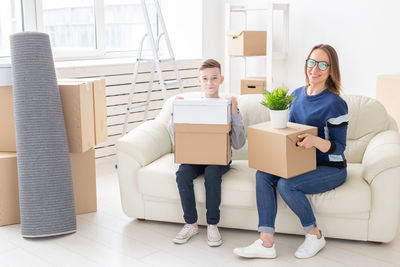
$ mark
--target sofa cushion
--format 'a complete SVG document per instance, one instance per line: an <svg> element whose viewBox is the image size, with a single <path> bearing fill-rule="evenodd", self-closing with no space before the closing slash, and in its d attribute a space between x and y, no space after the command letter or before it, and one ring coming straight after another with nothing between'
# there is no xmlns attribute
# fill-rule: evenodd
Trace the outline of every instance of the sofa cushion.
<svg viewBox="0 0 400 267"><path fill-rule="evenodd" d="M383 105L378 101L369 97L361 96L344 95L343 98L347 103L349 110L349 122L347 134L347 145L345 155L348 162L353 163L361 163L365 150L370 140L378 133L389 128L389 118Z"/></svg>
<svg viewBox="0 0 400 267"><path fill-rule="evenodd" d="M371 193L369 187L362 177L361 174L362 169L360 164L349 164L348 169L348 176L346 182L341 186L335 189L321 194L309 195L314 211L320 214L346 214L368 212L370 208ZM140 191L145 195L162 199L167 199L179 201L179 195L176 183L176 178L175 174L178 168L178 164L174 164L174 155L170 153L142 168L138 172ZM251 208L256 208L255 177L255 170L249 168L247 160L234 160L229 171L222 177L222 185L221 206ZM202 175L194 180L194 188L196 201L200 203L205 203L205 194L204 179ZM286 205L279 196L278 199L278 205L280 209L287 209Z"/></svg>

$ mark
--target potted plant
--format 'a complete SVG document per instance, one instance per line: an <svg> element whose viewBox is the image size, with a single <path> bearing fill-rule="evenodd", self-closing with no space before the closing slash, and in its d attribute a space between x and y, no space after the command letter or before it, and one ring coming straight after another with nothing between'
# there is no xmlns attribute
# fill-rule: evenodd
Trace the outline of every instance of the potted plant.
<svg viewBox="0 0 400 267"><path fill-rule="evenodd" d="M265 91L262 101L260 103L266 107L270 109L270 115L271 123L273 128L286 128L289 116L289 108L293 102L295 98L294 96L289 94L289 90L287 88L279 87L272 90L271 92Z"/></svg>

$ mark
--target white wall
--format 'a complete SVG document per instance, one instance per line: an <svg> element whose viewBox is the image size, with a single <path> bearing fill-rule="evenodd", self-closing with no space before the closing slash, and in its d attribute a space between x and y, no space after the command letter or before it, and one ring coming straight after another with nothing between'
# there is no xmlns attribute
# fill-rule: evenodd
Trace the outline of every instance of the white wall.
<svg viewBox="0 0 400 267"><path fill-rule="evenodd" d="M194 59L202 57L202 2L201 0L162 0L160 3L161 8L174 54L177 59Z"/></svg>
<svg viewBox="0 0 400 267"><path fill-rule="evenodd" d="M289 0L290 5L289 64L289 79L288 83L290 90L304 85L303 67L305 58L313 45L321 43L331 44L338 52L341 70L344 94L359 94L374 97L375 93L376 76L380 74L400 73L400 1L394 0L369 1L355 0ZM216 27L224 28L224 11L223 0L217 0L214 4L214 10L219 10L220 16L204 14L205 20L205 28ZM224 57L224 48L219 46L215 48L203 50L203 55L215 55L219 59ZM265 1L254 1L226 0L232 3L261 3ZM263 19L262 14L258 15L259 24L254 26L262 27ZM225 35L221 34L218 40L214 38L216 42L223 44ZM240 69L233 72L233 76L240 76L242 71ZM216 36L216 33L222 31L214 29L208 36ZM236 83L233 92L239 92L239 84ZM253 63L258 66L249 72L260 70L259 63ZM208 5L215 1L207 0ZM207 31L203 35L207 40Z"/></svg>

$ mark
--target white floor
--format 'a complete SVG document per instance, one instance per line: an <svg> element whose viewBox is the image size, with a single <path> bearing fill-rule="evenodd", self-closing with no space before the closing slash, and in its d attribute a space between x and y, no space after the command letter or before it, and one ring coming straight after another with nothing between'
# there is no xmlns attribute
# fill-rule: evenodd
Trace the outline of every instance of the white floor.
<svg viewBox="0 0 400 267"><path fill-rule="evenodd" d="M278 258L273 260L257 259L248 260L239 258L232 253L233 248L250 244L257 238L257 233L252 231L221 229L224 242L222 246L217 248L209 248L206 242L206 229L201 226L199 235L192 238L189 243L182 245L174 245L171 240L180 229L181 225L168 223L145 221L139 221L125 216L121 209L117 176L114 167L114 160L98 161L97 170L98 212L77 216L78 231L74 234L58 237L39 239L23 239L20 234L20 225L15 225L0 227L0 266L110 266L231 266L316 266L320 267L335 266L400 266L400 231L395 240L388 244L377 244L373 243L331 239L327 239L327 246L316 257L305 260L297 260L293 254L296 248L304 240L300 236L277 234L276 239Z"/></svg>

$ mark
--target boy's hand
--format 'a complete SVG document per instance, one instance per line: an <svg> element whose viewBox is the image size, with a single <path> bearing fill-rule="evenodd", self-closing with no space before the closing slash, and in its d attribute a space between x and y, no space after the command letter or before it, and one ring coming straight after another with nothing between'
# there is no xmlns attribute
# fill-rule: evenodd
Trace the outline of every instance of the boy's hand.
<svg viewBox="0 0 400 267"><path fill-rule="evenodd" d="M233 96L225 98L231 101L231 113L233 114L237 114L238 112L238 103L236 97Z"/></svg>

